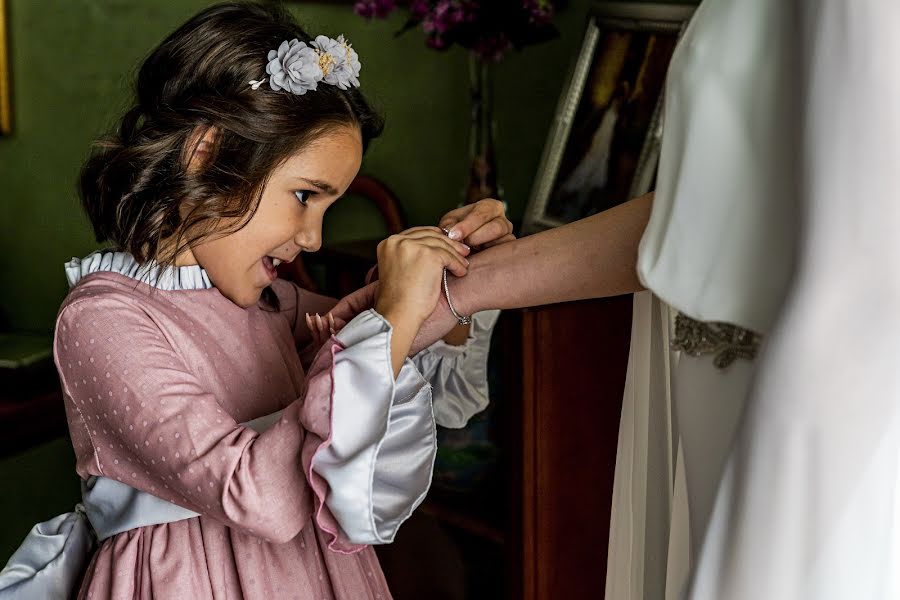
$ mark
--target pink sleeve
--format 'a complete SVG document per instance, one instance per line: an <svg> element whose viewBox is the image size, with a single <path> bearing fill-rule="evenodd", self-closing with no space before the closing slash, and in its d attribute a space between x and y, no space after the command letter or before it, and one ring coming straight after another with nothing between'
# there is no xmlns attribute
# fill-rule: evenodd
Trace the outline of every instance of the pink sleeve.
<svg viewBox="0 0 900 600"><path fill-rule="evenodd" d="M308 396L289 405L276 425L260 434L237 423L202 386L150 317L135 305L114 299L90 299L65 306L57 322L55 352L70 415L70 426L76 446L90 446L79 451L79 471L82 476L97 475L111 478L222 522L233 528L279 543L293 539L310 518L314 506L306 475L311 457L301 460L308 430L304 420L318 433L310 442L313 446L329 436L331 396L326 393ZM330 371L322 366L310 382L310 390L330 390Z"/></svg>
<svg viewBox="0 0 900 600"><path fill-rule="evenodd" d="M330 535L329 548L342 553L353 553L363 547L352 543L342 534L340 524L326 503L329 489L327 481L312 468L317 453L331 443L331 427L332 405L334 391L333 378L334 357L343 348L333 337L316 356L309 370L310 377L307 389L307 398L316 398L320 401L306 403L301 411L304 421L309 424L309 430L302 451L302 463L314 494L316 520L320 527Z"/></svg>

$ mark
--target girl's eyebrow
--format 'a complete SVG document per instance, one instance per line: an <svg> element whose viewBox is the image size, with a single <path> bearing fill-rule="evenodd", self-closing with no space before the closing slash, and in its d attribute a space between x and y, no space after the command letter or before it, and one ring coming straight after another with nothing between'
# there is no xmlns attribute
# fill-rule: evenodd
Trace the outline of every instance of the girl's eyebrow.
<svg viewBox="0 0 900 600"><path fill-rule="evenodd" d="M328 194L333 195L339 194L335 187L326 182L317 180L309 179L302 177L295 178L302 181L319 188Z"/></svg>

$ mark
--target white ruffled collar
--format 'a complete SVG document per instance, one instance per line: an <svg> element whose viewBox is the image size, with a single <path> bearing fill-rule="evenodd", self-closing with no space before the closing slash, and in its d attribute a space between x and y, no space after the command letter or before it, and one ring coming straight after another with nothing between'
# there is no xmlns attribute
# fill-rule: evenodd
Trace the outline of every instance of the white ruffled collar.
<svg viewBox="0 0 900 600"><path fill-rule="evenodd" d="M81 259L75 258L65 264L66 275L70 288L87 275L98 272L113 272L132 278L162 290L172 291L177 290L196 290L209 289L214 287L205 270L198 265L162 268L154 261L142 265L129 253L104 250L99 250Z"/></svg>

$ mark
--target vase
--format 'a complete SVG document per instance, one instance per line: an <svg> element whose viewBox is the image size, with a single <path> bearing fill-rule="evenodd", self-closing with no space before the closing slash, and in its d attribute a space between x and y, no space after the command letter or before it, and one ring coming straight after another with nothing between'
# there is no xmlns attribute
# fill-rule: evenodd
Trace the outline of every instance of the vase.
<svg viewBox="0 0 900 600"><path fill-rule="evenodd" d="M495 141L493 64L483 60L473 53L469 58L471 104L470 159L469 178L465 193L465 204L471 204L486 197L500 199L501 192L497 172L497 161L495 151Z"/></svg>

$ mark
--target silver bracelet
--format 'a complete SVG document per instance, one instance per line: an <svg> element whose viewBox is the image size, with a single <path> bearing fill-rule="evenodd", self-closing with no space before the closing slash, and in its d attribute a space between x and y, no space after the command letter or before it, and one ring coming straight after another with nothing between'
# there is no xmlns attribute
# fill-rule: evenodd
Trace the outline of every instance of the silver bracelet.
<svg viewBox="0 0 900 600"><path fill-rule="evenodd" d="M447 303L450 311L457 320L459 325L467 325L471 323L471 316L462 316L456 311L451 301L448 283L448 273L447 268L443 268L443 287ZM441 228L444 233L449 236L449 229Z"/></svg>
<svg viewBox="0 0 900 600"><path fill-rule="evenodd" d="M443 268L443 286L447 303L450 311L457 320L459 325L467 325L471 323L471 316L462 316L458 314L453 305L450 298L447 273L447 269Z"/></svg>

